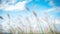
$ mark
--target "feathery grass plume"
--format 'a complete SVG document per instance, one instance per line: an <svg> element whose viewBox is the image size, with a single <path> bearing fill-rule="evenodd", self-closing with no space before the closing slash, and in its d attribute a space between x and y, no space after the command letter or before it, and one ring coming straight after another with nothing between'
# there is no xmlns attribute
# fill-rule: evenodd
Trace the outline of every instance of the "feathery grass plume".
<svg viewBox="0 0 60 34"><path fill-rule="evenodd" d="M2 25L0 23L0 34L3 33Z"/></svg>
<svg viewBox="0 0 60 34"><path fill-rule="evenodd" d="M24 8L28 11L29 11L29 8L27 7Z"/></svg>
<svg viewBox="0 0 60 34"><path fill-rule="evenodd" d="M24 32L21 28L17 26L18 34L24 34Z"/></svg>
<svg viewBox="0 0 60 34"><path fill-rule="evenodd" d="M0 19L3 19L2 15L1 17L0 15Z"/></svg>
<svg viewBox="0 0 60 34"><path fill-rule="evenodd" d="M10 24L10 16L11 15L7 14L8 19L9 19L7 24L10 28L11 27ZM12 28L11 28L7 31L10 31L8 32L12 34Z"/></svg>
<svg viewBox="0 0 60 34"><path fill-rule="evenodd" d="M31 23L28 18L27 16L26 19L29 23L30 31L30 33L28 34L33 34L32 30Z"/></svg>
<svg viewBox="0 0 60 34"><path fill-rule="evenodd" d="M22 28L16 25L17 27L16 29L15 27L15 32L16 30L18 34L23 34L25 32L21 29ZM18 23L19 26L21 24L23 28L24 25L20 18L18 16L16 21L19 21L14 23Z"/></svg>
<svg viewBox="0 0 60 34"><path fill-rule="evenodd" d="M13 34L12 33L12 30L10 29L8 29L9 33Z"/></svg>
<svg viewBox="0 0 60 34"><path fill-rule="evenodd" d="M11 27L8 29L8 32L12 34L13 32L13 31L10 24L8 23L7 22L7 26Z"/></svg>
<svg viewBox="0 0 60 34"><path fill-rule="evenodd" d="M50 22L51 23L50 21L49 23L49 16L47 12L45 11L44 10L45 18L46 19L44 19L47 23L49 26L51 33L51 34L55 34L53 30L52 29Z"/></svg>
<svg viewBox="0 0 60 34"><path fill-rule="evenodd" d="M8 30L11 34L15 34L16 32L14 28L14 27L11 26L11 25L7 25L10 27L10 30Z"/></svg>
<svg viewBox="0 0 60 34"><path fill-rule="evenodd" d="M35 16L38 23L37 22L38 28L41 28L41 30L43 33L44 34L41 24L42 21L40 20L34 10L33 12L34 16ZM40 30L39 31L40 33Z"/></svg>
<svg viewBox="0 0 60 34"><path fill-rule="evenodd" d="M25 7L25 11L26 9L25 13L28 14L30 10L28 7Z"/></svg>
<svg viewBox="0 0 60 34"><path fill-rule="evenodd" d="M10 15L8 13L7 15L10 20Z"/></svg>
<svg viewBox="0 0 60 34"><path fill-rule="evenodd" d="M34 10L33 13L37 18L37 15Z"/></svg>
<svg viewBox="0 0 60 34"><path fill-rule="evenodd" d="M55 30L54 32L55 27L56 26L52 23L56 21L54 20L56 19L52 20L51 16L47 15L50 17L47 17L51 19L51 20L49 24L50 24L50 27L53 34L56 34ZM49 20L49 19L48 18L48 20Z"/></svg>
<svg viewBox="0 0 60 34"><path fill-rule="evenodd" d="M58 33L56 33L57 29L55 25L56 24L53 24L54 28L54 31L56 34ZM55 19L56 21L55 17L53 21L55 22L53 23L56 23Z"/></svg>
<svg viewBox="0 0 60 34"><path fill-rule="evenodd" d="M20 18L18 16L19 24L21 24L23 27L24 25Z"/></svg>
<svg viewBox="0 0 60 34"><path fill-rule="evenodd" d="M53 21L54 23L56 22L54 17L54 20L52 20L52 17L51 19L51 27L52 29L54 34L56 34L55 30L56 28L54 24L53 25ZM52 28L52 26L53 26L53 27ZM54 30L53 31L53 29L54 29ZM56 31L57 31L57 30L56 29Z"/></svg>
<svg viewBox="0 0 60 34"><path fill-rule="evenodd" d="M40 21L37 20L38 23L37 24L40 30L39 32L41 33L42 32L44 34L43 28L41 23L43 23L43 22L39 20Z"/></svg>
<svg viewBox="0 0 60 34"><path fill-rule="evenodd" d="M44 21L46 21L49 26L50 32L51 30L51 29L50 25L48 21L48 16L46 11L44 11L45 17ZM52 34L52 33L51 32L51 34Z"/></svg>
<svg viewBox="0 0 60 34"><path fill-rule="evenodd" d="M15 32L14 28L10 25L10 15L8 13L7 16L9 19L8 23L6 24L11 28L9 30L11 34L15 33Z"/></svg>
<svg viewBox="0 0 60 34"><path fill-rule="evenodd" d="M55 25L55 24L54 25L55 31L57 31L57 29ZM56 19L54 19L54 23L57 23L56 22Z"/></svg>

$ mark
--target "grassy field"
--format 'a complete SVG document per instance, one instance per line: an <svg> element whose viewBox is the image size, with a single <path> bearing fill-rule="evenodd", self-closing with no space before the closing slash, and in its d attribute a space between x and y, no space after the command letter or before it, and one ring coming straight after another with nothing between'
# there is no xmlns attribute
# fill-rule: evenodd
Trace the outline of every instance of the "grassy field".
<svg viewBox="0 0 60 34"><path fill-rule="evenodd" d="M15 22L15 21L12 23L10 21L11 18L10 18L10 15L8 13L7 16L8 16L9 20L5 23L7 25L5 26L5 30L7 27L8 29L4 31L4 29L2 28L2 25L0 25L1 27L0 27L0 34L60 34L60 32L57 31L57 29L54 24L53 24L56 23L55 19L53 21L52 18L51 19L49 15L47 15L47 13L44 13L46 16L43 18L38 17L37 14L35 13L35 11L32 11L33 15L35 16L34 18L29 18L29 17L22 18L23 20L22 21L20 17L17 17ZM0 17L1 19L3 19L3 17ZM27 22L28 24L26 24ZM35 26L34 24L36 24ZM45 26L47 24L47 26ZM26 27L25 25L27 25ZM53 22L55 22L53 23ZM25 23L25 25L24 24ZM11 25L11 24L13 24ZM34 25L34 26L33 26ZM3 31L4 31L4 32Z"/></svg>

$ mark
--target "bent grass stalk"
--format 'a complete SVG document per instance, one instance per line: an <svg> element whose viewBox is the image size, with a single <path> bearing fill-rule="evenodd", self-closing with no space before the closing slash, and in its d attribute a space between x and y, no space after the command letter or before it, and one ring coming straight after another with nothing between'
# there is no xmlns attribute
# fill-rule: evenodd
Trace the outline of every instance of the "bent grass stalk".
<svg viewBox="0 0 60 34"><path fill-rule="evenodd" d="M28 34L33 34L32 30L31 23L28 18L27 16L26 19L28 21L30 29L30 33Z"/></svg>
<svg viewBox="0 0 60 34"><path fill-rule="evenodd" d="M48 24L51 32L51 34L57 34L51 29L54 28L50 26L53 25L50 21L49 23L49 18L48 20L49 17L46 11L44 12L46 16L45 18L47 19L45 20ZM51 24L50 25L50 23L51 23Z"/></svg>
<svg viewBox="0 0 60 34"><path fill-rule="evenodd" d="M45 17L46 15L45 20L49 26L50 32L51 30L51 29L50 25L48 21L48 17L46 11L45 13L44 11ZM52 34L52 33L51 32L51 34Z"/></svg>
<svg viewBox="0 0 60 34"><path fill-rule="evenodd" d="M1 17L0 15L0 19L3 19L2 15Z"/></svg>
<svg viewBox="0 0 60 34"><path fill-rule="evenodd" d="M17 25L18 34L24 34L24 31L18 26ZM18 18L19 22L19 26L21 24L23 26L24 26L22 20L21 22L20 18Z"/></svg>
<svg viewBox="0 0 60 34"><path fill-rule="evenodd" d="M41 31L39 30L39 32L41 32L42 30L43 34L44 34L43 30L40 23L43 23L38 17L36 13L35 12L34 10L33 12L34 16L36 17L38 28L40 29L41 27Z"/></svg>
<svg viewBox="0 0 60 34"><path fill-rule="evenodd" d="M50 24L48 17L49 18L51 17L49 16L48 15L45 11L45 17L46 15L45 19L46 18L45 20L43 19L45 21L47 22L49 26L50 32L47 31L44 33L43 30L41 26L43 26L40 24L44 22L43 21L41 21L41 18L40 20L35 12L34 10L33 13L33 14L36 18L37 24L39 29L40 29L41 27L41 31L40 30L39 31L39 34L40 34L40 33L42 30L43 33L42 34L56 34L55 30L54 32L52 28L56 28L55 27L53 23L52 25L52 20ZM7 31L10 31L11 34L16 34L16 30L18 33L19 34L25 34L23 30L18 26L16 26L18 27L14 29L10 24L10 15L8 13L7 15L9 19L9 22L6 24L11 28ZM30 32L26 34L34 34L32 30L31 22L30 21L28 17L26 17L26 21L27 20L29 24ZM0 17L2 20L3 18L4 17ZM18 23L22 23L23 22L21 21ZM28 10L28 9L27 8L27 10ZM54 22L55 24L55 21ZM23 25L24 24L22 24L22 25ZM52 26L53 26L54 27L52 27ZM48 33L46 33L46 32L47 32Z"/></svg>
<svg viewBox="0 0 60 34"><path fill-rule="evenodd" d="M10 28L9 30L11 34L16 34L16 32L18 30L18 33L20 32L21 33L22 30L20 29L19 30L15 28L15 29L9 24L10 23L10 15L8 14L7 15L9 19L9 22L8 25ZM19 30L21 30L21 31L19 31ZM22 33L24 33L22 32Z"/></svg>

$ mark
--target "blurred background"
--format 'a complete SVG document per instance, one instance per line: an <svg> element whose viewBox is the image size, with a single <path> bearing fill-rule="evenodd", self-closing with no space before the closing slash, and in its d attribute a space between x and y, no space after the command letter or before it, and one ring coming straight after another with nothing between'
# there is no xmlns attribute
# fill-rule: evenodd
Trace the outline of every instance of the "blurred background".
<svg viewBox="0 0 60 34"><path fill-rule="evenodd" d="M0 33L2 33L7 34L5 33L10 34L8 33L15 34L60 34L60 0L0 0Z"/></svg>

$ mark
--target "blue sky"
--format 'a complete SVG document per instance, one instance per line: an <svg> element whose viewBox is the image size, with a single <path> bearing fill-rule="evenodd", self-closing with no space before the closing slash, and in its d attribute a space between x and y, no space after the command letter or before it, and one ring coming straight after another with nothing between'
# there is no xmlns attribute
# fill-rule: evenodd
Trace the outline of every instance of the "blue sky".
<svg viewBox="0 0 60 34"><path fill-rule="evenodd" d="M18 10L6 10L1 8L0 10L0 14L5 14L6 12L10 12L8 13L13 12L13 13L16 12L14 11L19 12L17 11L22 12L20 11L24 12L25 10L22 8L26 7L27 7L31 10L28 12L32 12L30 11L35 10L37 14L38 10L39 11L43 12L43 10L46 10L51 8L60 7L60 3L59 0L25 0L26 2L24 5L24 7L22 7L21 11L19 8ZM11 0L5 0L7 1L0 0L0 4L1 6L4 1L5 3L3 4L7 5L6 4L10 5L8 4L12 5L15 5L19 2L23 2L24 0L13 0L9 1ZM2 7L3 7L3 6L2 5ZM8 5L8 7L9 7L9 6ZM7 8L6 7L6 9L7 9ZM22 10L22 9L23 9L24 10ZM60 10L59 9L59 11L60 11ZM54 11L53 10L53 12L54 12ZM55 12L55 14L56 14L56 13ZM58 15L58 14L57 13L57 15Z"/></svg>
<svg viewBox="0 0 60 34"><path fill-rule="evenodd" d="M60 19L60 1L58 0L4 0L6 1L0 0L0 15L4 16L4 15L8 14L7 13L12 15L15 16L19 15L26 16L32 17L29 15L32 15L33 17L32 11L35 11L39 17L42 16L43 18L44 14L42 13L46 10L50 16L52 16L58 19L59 17ZM29 8L29 11L26 10L26 7ZM27 16L27 14L28 14L28 15Z"/></svg>

